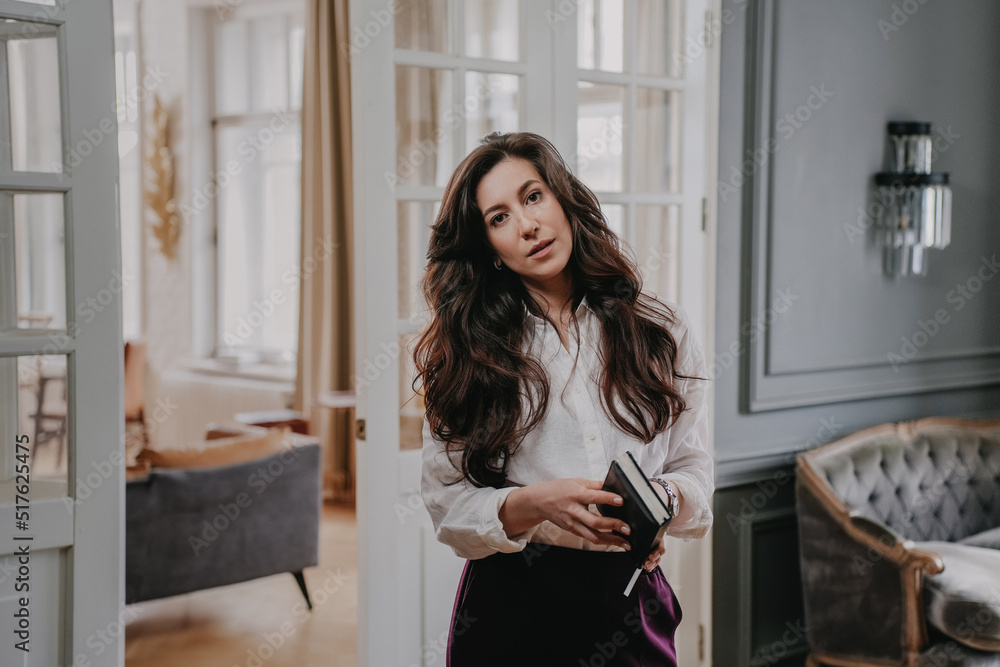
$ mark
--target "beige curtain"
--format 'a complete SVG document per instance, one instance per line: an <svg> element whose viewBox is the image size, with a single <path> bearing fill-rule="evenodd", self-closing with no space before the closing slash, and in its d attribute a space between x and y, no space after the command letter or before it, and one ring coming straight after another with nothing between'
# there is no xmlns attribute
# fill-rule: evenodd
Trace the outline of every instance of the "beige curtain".
<svg viewBox="0 0 1000 667"><path fill-rule="evenodd" d="M314 408L315 399L323 391L354 389L351 379L354 371L353 300L352 180L349 57L338 45L350 43L347 0L309 0L306 28L302 116L302 218L301 251L302 263L296 391L293 406L311 417L311 431L323 440L322 462L325 496L336 501L353 502L354 476L354 411Z"/></svg>

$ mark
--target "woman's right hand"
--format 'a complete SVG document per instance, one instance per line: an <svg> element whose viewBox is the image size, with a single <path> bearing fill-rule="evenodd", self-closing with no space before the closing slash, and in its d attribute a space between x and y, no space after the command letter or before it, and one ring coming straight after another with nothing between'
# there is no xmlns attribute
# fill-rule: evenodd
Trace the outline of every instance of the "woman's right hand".
<svg viewBox="0 0 1000 667"><path fill-rule="evenodd" d="M550 521L556 525L595 544L619 546L628 550L630 546L625 539L608 531L615 530L629 535L629 528L622 520L601 516L589 510L589 504L604 504L621 506L621 498L618 494L602 490L603 481L580 478L563 478L529 485L521 488L530 494L528 499L538 518Z"/></svg>

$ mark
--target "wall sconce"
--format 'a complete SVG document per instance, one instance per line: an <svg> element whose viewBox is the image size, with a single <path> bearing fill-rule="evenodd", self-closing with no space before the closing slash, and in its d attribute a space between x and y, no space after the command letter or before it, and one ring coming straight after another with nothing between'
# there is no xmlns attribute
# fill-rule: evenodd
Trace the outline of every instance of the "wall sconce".
<svg viewBox="0 0 1000 667"><path fill-rule="evenodd" d="M925 250L932 248L943 249L950 243L951 213L951 192L948 173L931 171L932 146L931 141L931 124L924 122L889 122L888 127L889 140L887 148L889 171L876 174L876 198L879 204L877 220L878 238L883 249L883 272L891 276L926 275L927 261Z"/></svg>

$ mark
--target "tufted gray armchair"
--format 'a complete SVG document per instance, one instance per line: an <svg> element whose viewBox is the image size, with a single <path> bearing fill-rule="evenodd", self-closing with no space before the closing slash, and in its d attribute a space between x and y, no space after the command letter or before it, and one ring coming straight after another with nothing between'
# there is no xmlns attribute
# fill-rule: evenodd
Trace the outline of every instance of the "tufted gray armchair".
<svg viewBox="0 0 1000 667"><path fill-rule="evenodd" d="M942 417L873 427L798 456L796 490L806 627L811 650L808 665L942 667L1000 667L1000 420L973 422Z"/></svg>

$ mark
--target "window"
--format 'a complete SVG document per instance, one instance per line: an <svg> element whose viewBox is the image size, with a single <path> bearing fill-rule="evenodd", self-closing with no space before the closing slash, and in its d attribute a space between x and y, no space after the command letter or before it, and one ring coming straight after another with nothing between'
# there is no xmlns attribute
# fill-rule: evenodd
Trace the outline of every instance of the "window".
<svg viewBox="0 0 1000 667"><path fill-rule="evenodd" d="M300 126L304 47L304 10L301 3L249 3L214 19L209 40L213 82L211 99L212 177L192 194L194 207L208 200L214 208L215 240L215 356L254 362L294 363L298 339L298 282L301 219L300 200L301 133Z"/></svg>

